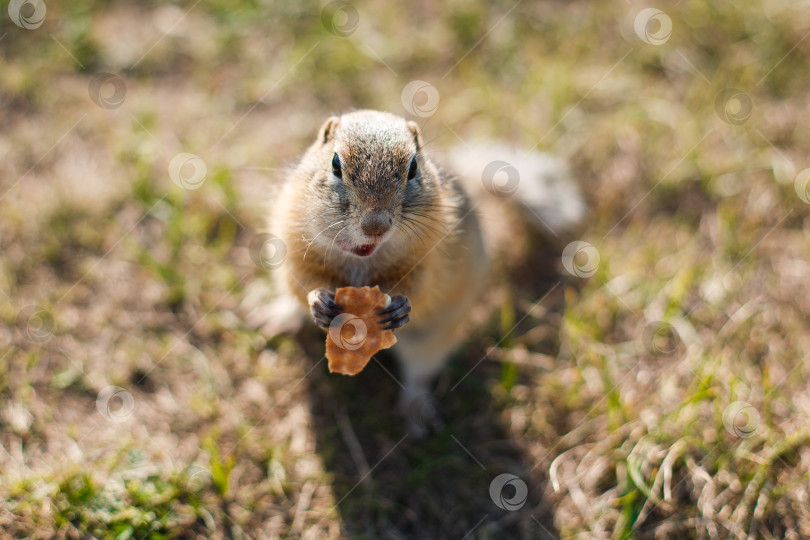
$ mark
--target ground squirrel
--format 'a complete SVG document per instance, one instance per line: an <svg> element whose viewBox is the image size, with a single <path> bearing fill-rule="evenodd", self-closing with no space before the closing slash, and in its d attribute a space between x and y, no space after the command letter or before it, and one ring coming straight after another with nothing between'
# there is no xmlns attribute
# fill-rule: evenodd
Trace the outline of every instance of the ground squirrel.
<svg viewBox="0 0 810 540"><path fill-rule="evenodd" d="M404 388L399 399L399 411L404 412L410 433L423 436L427 429L407 413L415 407L430 407L430 384L460 339L458 331L486 284L490 261L475 205L461 183L434 164L425 154L417 124L389 113L361 110L329 118L321 127L316 139L285 182L272 210L271 231L285 242L287 252L285 262L275 273L277 288L307 306L316 324L324 328L341 312L334 302L334 290L340 286L378 286L392 297L389 307L380 314L380 325L396 329L398 343L392 348L398 360Z"/></svg>

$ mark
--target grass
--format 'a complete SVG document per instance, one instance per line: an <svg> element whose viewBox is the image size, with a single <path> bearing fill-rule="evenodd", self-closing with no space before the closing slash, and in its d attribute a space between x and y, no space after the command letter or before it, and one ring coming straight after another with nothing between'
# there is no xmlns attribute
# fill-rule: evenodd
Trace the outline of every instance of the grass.
<svg viewBox="0 0 810 540"><path fill-rule="evenodd" d="M646 44L634 32L633 20L646 5L625 2L357 3L358 27L342 38L321 14L326 4L203 0L197 3L49 2L43 26L27 31L0 17L0 359L0 530L23 538L810 538L810 435L806 316L810 309L807 194L796 180L808 165L808 15L801 5L775 0L742 3L693 0L660 6L673 23L672 35L661 45ZM401 90L414 79L433 83L441 97L435 115L418 119L437 159L455 145L486 136L551 151L570 160L590 205L586 222L575 238L552 241L516 230L492 288L472 315L479 324L438 381L437 395L449 425L424 443L408 439L393 409L397 374L387 354L354 379L337 378L326 373L319 332L270 339L244 322L245 307L268 298L267 271L255 265L248 252L267 199L328 114L358 106L406 114ZM560 251L572 239L587 241L601 259L591 278L575 278L562 269ZM169 179L169 163L180 151L197 154L208 171L200 189L186 190ZM528 501L516 512L499 508L489 496L490 482L506 472L528 486ZM120 78L127 90L119 106L100 106L89 96L91 80L103 72ZM125 392L107 400L112 385Z"/></svg>

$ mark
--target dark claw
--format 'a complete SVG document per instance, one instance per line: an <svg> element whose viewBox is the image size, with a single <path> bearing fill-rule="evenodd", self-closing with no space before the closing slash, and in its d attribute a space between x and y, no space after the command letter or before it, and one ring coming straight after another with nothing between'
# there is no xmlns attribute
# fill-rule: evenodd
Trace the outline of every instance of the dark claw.
<svg viewBox="0 0 810 540"><path fill-rule="evenodd" d="M329 317L325 315L315 313L313 316L315 323L322 328L328 329L334 317Z"/></svg>
<svg viewBox="0 0 810 540"><path fill-rule="evenodd" d="M322 328L328 329L333 319L343 311L343 307L333 301L335 297L334 292L323 289L316 289L307 296L310 303L310 310L316 324Z"/></svg>
<svg viewBox="0 0 810 540"><path fill-rule="evenodd" d="M403 295L397 295L392 297L389 306L377 314L388 316L378 321L380 324L391 323L381 327L385 330L390 329L395 329L400 327L407 323L410 319L409 314L411 310L411 305L409 299Z"/></svg>
<svg viewBox="0 0 810 540"><path fill-rule="evenodd" d="M405 315L404 317L392 323L382 327L383 330L394 329L401 327L407 323L410 319L409 315Z"/></svg>
<svg viewBox="0 0 810 540"><path fill-rule="evenodd" d="M333 304L325 304L319 301L313 303L312 308L315 314L320 314L329 315L331 319L341 313L341 309L337 305Z"/></svg>
<svg viewBox="0 0 810 540"><path fill-rule="evenodd" d="M409 313L411 310L411 305L409 300L406 296L402 295L396 295L391 298L389 306L382 310L377 313L382 314L391 313L397 310L402 309L405 313Z"/></svg>
<svg viewBox="0 0 810 540"><path fill-rule="evenodd" d="M335 310L339 312L344 310L343 306L340 305L335 302L335 293L331 291L320 289L318 293L319 297L318 299L327 307L332 310Z"/></svg>

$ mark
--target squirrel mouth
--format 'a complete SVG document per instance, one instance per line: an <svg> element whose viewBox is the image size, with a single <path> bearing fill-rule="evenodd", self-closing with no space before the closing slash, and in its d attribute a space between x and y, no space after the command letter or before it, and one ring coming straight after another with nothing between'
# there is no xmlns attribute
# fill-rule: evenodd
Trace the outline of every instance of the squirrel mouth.
<svg viewBox="0 0 810 540"><path fill-rule="evenodd" d="M351 249L351 252L360 257L367 257L373 253L376 248L377 250L377 244L365 244L358 246Z"/></svg>
<svg viewBox="0 0 810 540"><path fill-rule="evenodd" d="M363 244L359 246L350 249L351 253L361 257L365 257L371 255L375 250L377 246L376 244Z"/></svg>

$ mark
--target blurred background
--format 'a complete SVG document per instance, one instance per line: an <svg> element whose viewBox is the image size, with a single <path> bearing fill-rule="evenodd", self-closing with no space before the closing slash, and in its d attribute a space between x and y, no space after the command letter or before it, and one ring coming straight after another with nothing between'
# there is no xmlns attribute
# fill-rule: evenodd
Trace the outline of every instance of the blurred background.
<svg viewBox="0 0 810 540"><path fill-rule="evenodd" d="M284 2L203 0L175 2L13 0L0 15L0 530L21 538L810 538L810 404L807 317L810 307L810 157L810 4L805 0L726 1L688 0L651 5L627 1ZM266 298L268 270L252 260L250 247L262 220L262 206L328 115L354 107L383 109L417 120L437 162L449 149L486 137L568 158L589 204L587 219L575 239L518 238L475 318L480 323L437 384L448 427L425 442L409 439L392 409L398 387L392 358L383 354L355 379L331 377L322 362L322 334L267 338L244 322L242 305Z"/></svg>

